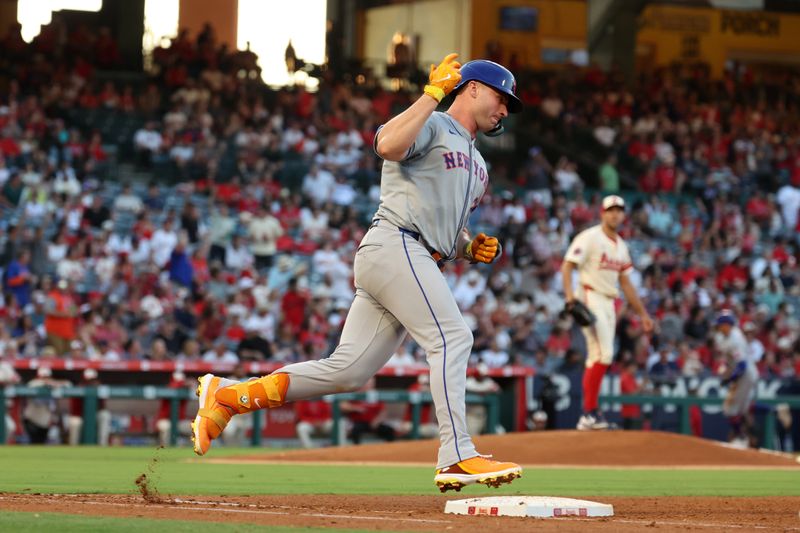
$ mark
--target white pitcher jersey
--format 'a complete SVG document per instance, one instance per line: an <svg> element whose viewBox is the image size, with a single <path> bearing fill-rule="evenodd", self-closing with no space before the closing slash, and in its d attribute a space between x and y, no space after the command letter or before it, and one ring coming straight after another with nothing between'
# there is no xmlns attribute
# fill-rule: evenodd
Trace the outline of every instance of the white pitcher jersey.
<svg viewBox="0 0 800 533"><path fill-rule="evenodd" d="M462 125L445 113L435 111L428 119L405 158L398 162L384 160L382 172L380 203L375 216L397 226L419 233L429 247L438 252L447 260L455 260L457 237L466 226L470 215L480 202L487 188L488 176L484 159L478 151L470 134Z"/></svg>
<svg viewBox="0 0 800 533"><path fill-rule="evenodd" d="M634 269L627 245L619 235L614 240L603 232L602 227L598 224L579 233L572 241L565 256L565 260L576 264L579 276L579 281L582 286L588 286L592 290L609 297L615 298L619 295L618 284L620 273L628 274Z"/></svg>

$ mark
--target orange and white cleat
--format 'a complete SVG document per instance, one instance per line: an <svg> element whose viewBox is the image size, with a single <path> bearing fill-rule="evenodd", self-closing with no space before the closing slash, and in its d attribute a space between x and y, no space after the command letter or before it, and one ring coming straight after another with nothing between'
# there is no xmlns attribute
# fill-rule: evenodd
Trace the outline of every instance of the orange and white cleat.
<svg viewBox="0 0 800 533"><path fill-rule="evenodd" d="M289 375L285 373L278 373L242 382L217 377L212 374L207 374L198 379L197 395L199 399L199 405L196 417L192 423L192 438L194 445L194 450L197 455L204 455L211 446L211 442L221 434L234 414L245 414L260 409L278 407L284 403L289 383Z"/></svg>
<svg viewBox="0 0 800 533"><path fill-rule="evenodd" d="M497 488L503 484L510 483L515 479L522 476L522 468L516 463L495 461L489 456L480 455L437 470L434 480L442 493L451 490L460 491L464 486L478 483Z"/></svg>
<svg viewBox="0 0 800 533"><path fill-rule="evenodd" d="M198 378L199 384L196 391L199 401L199 405L196 417L192 423L192 439L195 453L200 456L205 455L211 446L211 442L221 434L234 414L234 410L218 402L215 397L217 390L233 382L210 374Z"/></svg>

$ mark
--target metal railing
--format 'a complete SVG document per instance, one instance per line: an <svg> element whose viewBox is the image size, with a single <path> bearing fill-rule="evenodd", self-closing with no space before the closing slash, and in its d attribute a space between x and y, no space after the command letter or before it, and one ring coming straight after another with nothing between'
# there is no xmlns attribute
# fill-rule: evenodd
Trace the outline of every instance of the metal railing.
<svg viewBox="0 0 800 533"><path fill-rule="evenodd" d="M633 404L644 406L660 405L658 406L673 405L680 409L680 421L679 425L681 434L691 434L690 411L691 406L721 406L724 401L724 397L678 397L647 395L601 395L598 400L602 404L615 403L628 405ZM757 398L753 401L756 405L767 406L764 430L764 440L763 447L769 449L775 449L774 439L776 432L776 425L775 406L785 404L792 408L800 408L800 396L781 396L773 398Z"/></svg>
<svg viewBox="0 0 800 533"><path fill-rule="evenodd" d="M196 396L192 390L152 386L100 386L93 387L75 387L71 386L55 387L0 386L0 444L6 443L6 399L15 398L40 398L44 399L83 398L83 424L81 442L85 444L96 444L97 439L96 415L100 399L159 400L166 399L170 401L170 417L171 423L170 446L177 444L180 401L195 400ZM344 393L323 397L332 404L334 427L332 434L333 443L339 446L339 430L343 417L340 402L357 400L378 401L389 403L407 403L411 405L411 420L412 426L409 437L418 440L422 406L426 404L432 404L432 398L429 392L411 392L399 390L378 390L374 391ZM499 397L494 394L485 395L467 394L466 399L467 404L484 404L487 409L487 431L493 433L499 422ZM262 441L262 416L252 416L252 427L251 442L252 446L260 446Z"/></svg>

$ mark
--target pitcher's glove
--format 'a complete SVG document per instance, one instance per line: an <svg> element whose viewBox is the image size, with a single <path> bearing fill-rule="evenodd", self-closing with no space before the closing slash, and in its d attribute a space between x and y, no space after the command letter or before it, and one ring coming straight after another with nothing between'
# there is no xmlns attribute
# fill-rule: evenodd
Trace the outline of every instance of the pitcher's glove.
<svg viewBox="0 0 800 533"><path fill-rule="evenodd" d="M585 327L592 326L596 321L596 317L588 308L585 304L578 300L572 300L571 302L567 302L564 309L565 313L570 314L578 325Z"/></svg>
<svg viewBox="0 0 800 533"><path fill-rule="evenodd" d="M482 262L483 263L491 263L502 255L502 247L497 238L488 236L483 233L479 233L467 244L464 250L464 257L472 263Z"/></svg>
<svg viewBox="0 0 800 533"><path fill-rule="evenodd" d="M445 57L438 66L431 64L429 78L429 83L424 88L424 93L441 102L444 97L452 91L461 80L461 76L460 72L461 64L456 59L459 54L451 53Z"/></svg>

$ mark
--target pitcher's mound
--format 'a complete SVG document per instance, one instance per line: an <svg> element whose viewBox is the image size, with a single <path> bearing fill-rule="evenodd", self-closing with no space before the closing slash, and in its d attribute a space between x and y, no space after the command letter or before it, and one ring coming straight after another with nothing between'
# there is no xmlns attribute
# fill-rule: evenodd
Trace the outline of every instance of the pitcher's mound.
<svg viewBox="0 0 800 533"><path fill-rule="evenodd" d="M800 467L792 457L753 450L732 449L716 441L664 432L616 431L592 432L564 431L548 431L481 436L474 439L479 452L492 454L500 460L510 460L524 465L571 466L657 466L770 467ZM292 451L237 457L237 460L272 461L417 463L429 465L435 463L439 444L437 440L403 441L392 443Z"/></svg>

